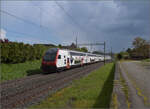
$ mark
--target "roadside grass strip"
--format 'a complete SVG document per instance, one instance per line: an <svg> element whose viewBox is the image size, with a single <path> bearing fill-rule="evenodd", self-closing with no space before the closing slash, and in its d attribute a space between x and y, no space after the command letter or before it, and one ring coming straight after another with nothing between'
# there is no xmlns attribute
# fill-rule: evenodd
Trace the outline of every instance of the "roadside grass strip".
<svg viewBox="0 0 150 109"><path fill-rule="evenodd" d="M150 62L150 58L149 59L145 59L141 61L143 62Z"/></svg>
<svg viewBox="0 0 150 109"><path fill-rule="evenodd" d="M114 63L110 63L103 66L97 70L94 71L87 76L80 79L76 80L73 81L72 85L58 91L52 95L47 98L47 99L36 105L31 106L30 108L38 109L49 108L109 108L111 98L113 87L113 83L115 66Z"/></svg>
<svg viewBox="0 0 150 109"><path fill-rule="evenodd" d="M20 78L31 75L39 73L42 73L41 69L40 71L41 60L37 60L33 61L29 61L24 63L12 64L1 64L0 69L1 70L0 77L1 77L0 82L2 82L8 80L12 80Z"/></svg>

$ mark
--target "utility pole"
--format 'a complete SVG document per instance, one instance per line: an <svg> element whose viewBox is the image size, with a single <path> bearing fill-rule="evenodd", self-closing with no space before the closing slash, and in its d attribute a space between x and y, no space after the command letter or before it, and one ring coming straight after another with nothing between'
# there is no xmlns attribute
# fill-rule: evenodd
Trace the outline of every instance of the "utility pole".
<svg viewBox="0 0 150 109"><path fill-rule="evenodd" d="M111 62L112 60L112 46L111 48Z"/></svg>
<svg viewBox="0 0 150 109"><path fill-rule="evenodd" d="M91 45L91 54L92 52L92 43Z"/></svg>
<svg viewBox="0 0 150 109"><path fill-rule="evenodd" d="M77 41L77 35L76 38L76 48L78 48Z"/></svg>
<svg viewBox="0 0 150 109"><path fill-rule="evenodd" d="M104 66L105 64L105 40L104 42Z"/></svg>
<svg viewBox="0 0 150 109"><path fill-rule="evenodd" d="M42 20L41 15L42 17L41 7L40 10L40 27L42 27Z"/></svg>

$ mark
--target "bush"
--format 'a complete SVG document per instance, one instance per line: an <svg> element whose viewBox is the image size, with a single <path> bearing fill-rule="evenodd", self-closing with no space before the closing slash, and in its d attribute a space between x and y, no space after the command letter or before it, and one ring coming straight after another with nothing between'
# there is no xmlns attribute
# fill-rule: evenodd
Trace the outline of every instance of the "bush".
<svg viewBox="0 0 150 109"><path fill-rule="evenodd" d="M27 61L33 60L37 60L41 59L42 56L45 51L49 48L50 48L50 46L38 45L31 45L22 43L14 42L10 42L6 43L0 43L1 49L1 63L21 63Z"/></svg>
<svg viewBox="0 0 150 109"><path fill-rule="evenodd" d="M119 60L122 59L122 54L120 52L117 56L117 57Z"/></svg>

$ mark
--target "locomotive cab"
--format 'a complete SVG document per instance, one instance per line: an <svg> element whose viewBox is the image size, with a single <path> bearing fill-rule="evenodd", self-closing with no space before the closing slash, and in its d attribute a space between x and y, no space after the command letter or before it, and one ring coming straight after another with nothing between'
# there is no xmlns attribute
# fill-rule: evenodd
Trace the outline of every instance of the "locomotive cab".
<svg viewBox="0 0 150 109"><path fill-rule="evenodd" d="M41 69L44 71L49 72L51 72L56 71L57 67L56 68L56 63L58 55L58 49L57 48L53 48L48 50L47 50L44 55L42 61Z"/></svg>

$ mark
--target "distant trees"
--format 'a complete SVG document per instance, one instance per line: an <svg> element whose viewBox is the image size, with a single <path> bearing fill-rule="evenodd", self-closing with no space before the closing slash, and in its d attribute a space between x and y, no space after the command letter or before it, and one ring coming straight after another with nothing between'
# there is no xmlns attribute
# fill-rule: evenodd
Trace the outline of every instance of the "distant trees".
<svg viewBox="0 0 150 109"><path fill-rule="evenodd" d="M73 42L70 46L71 50L72 49L78 48L77 47Z"/></svg>
<svg viewBox="0 0 150 109"><path fill-rule="evenodd" d="M120 52L118 55L117 53L117 57L120 61L123 57L121 53Z"/></svg>
<svg viewBox="0 0 150 109"><path fill-rule="evenodd" d="M125 51L128 52L130 54L132 50L133 49L129 48Z"/></svg>
<svg viewBox="0 0 150 109"><path fill-rule="evenodd" d="M36 60L41 59L42 56L46 49L47 50L49 48L51 48L43 45L32 45L21 43L15 42L11 42L5 41L7 42L2 42L0 43L1 51L1 63L19 63L27 61Z"/></svg>
<svg viewBox="0 0 150 109"><path fill-rule="evenodd" d="M81 47L81 48L76 46L76 44L75 43L70 43L72 44L67 46L63 46L60 44L57 46L60 48L74 50L84 52L88 52L88 49L85 47Z"/></svg>
<svg viewBox="0 0 150 109"><path fill-rule="evenodd" d="M96 54L105 54L99 51L94 51L91 53Z"/></svg>
<svg viewBox="0 0 150 109"><path fill-rule="evenodd" d="M87 48L86 47L82 47L80 50L83 52L88 52Z"/></svg>
<svg viewBox="0 0 150 109"><path fill-rule="evenodd" d="M60 44L57 46L60 48L62 48L62 45Z"/></svg>
<svg viewBox="0 0 150 109"><path fill-rule="evenodd" d="M145 40L146 39L139 38L141 37L136 37L132 43L133 47L134 47L129 53L132 58L137 58L142 59L150 57L150 42Z"/></svg>
<svg viewBox="0 0 150 109"><path fill-rule="evenodd" d="M5 40L0 39L0 43L8 43L10 41L7 39L3 39Z"/></svg>
<svg viewBox="0 0 150 109"><path fill-rule="evenodd" d="M133 41L132 44L133 48L132 49L130 48L127 49L126 52L121 52L117 55L119 56L118 59L120 57L119 54L122 55L122 58L127 59L129 58L134 59L141 59L150 58L150 41L146 41L146 40L140 37L136 37Z"/></svg>
<svg viewBox="0 0 150 109"><path fill-rule="evenodd" d="M146 40L145 40L140 37L136 37L132 43L132 44L136 50L137 49L140 48L146 44Z"/></svg>

